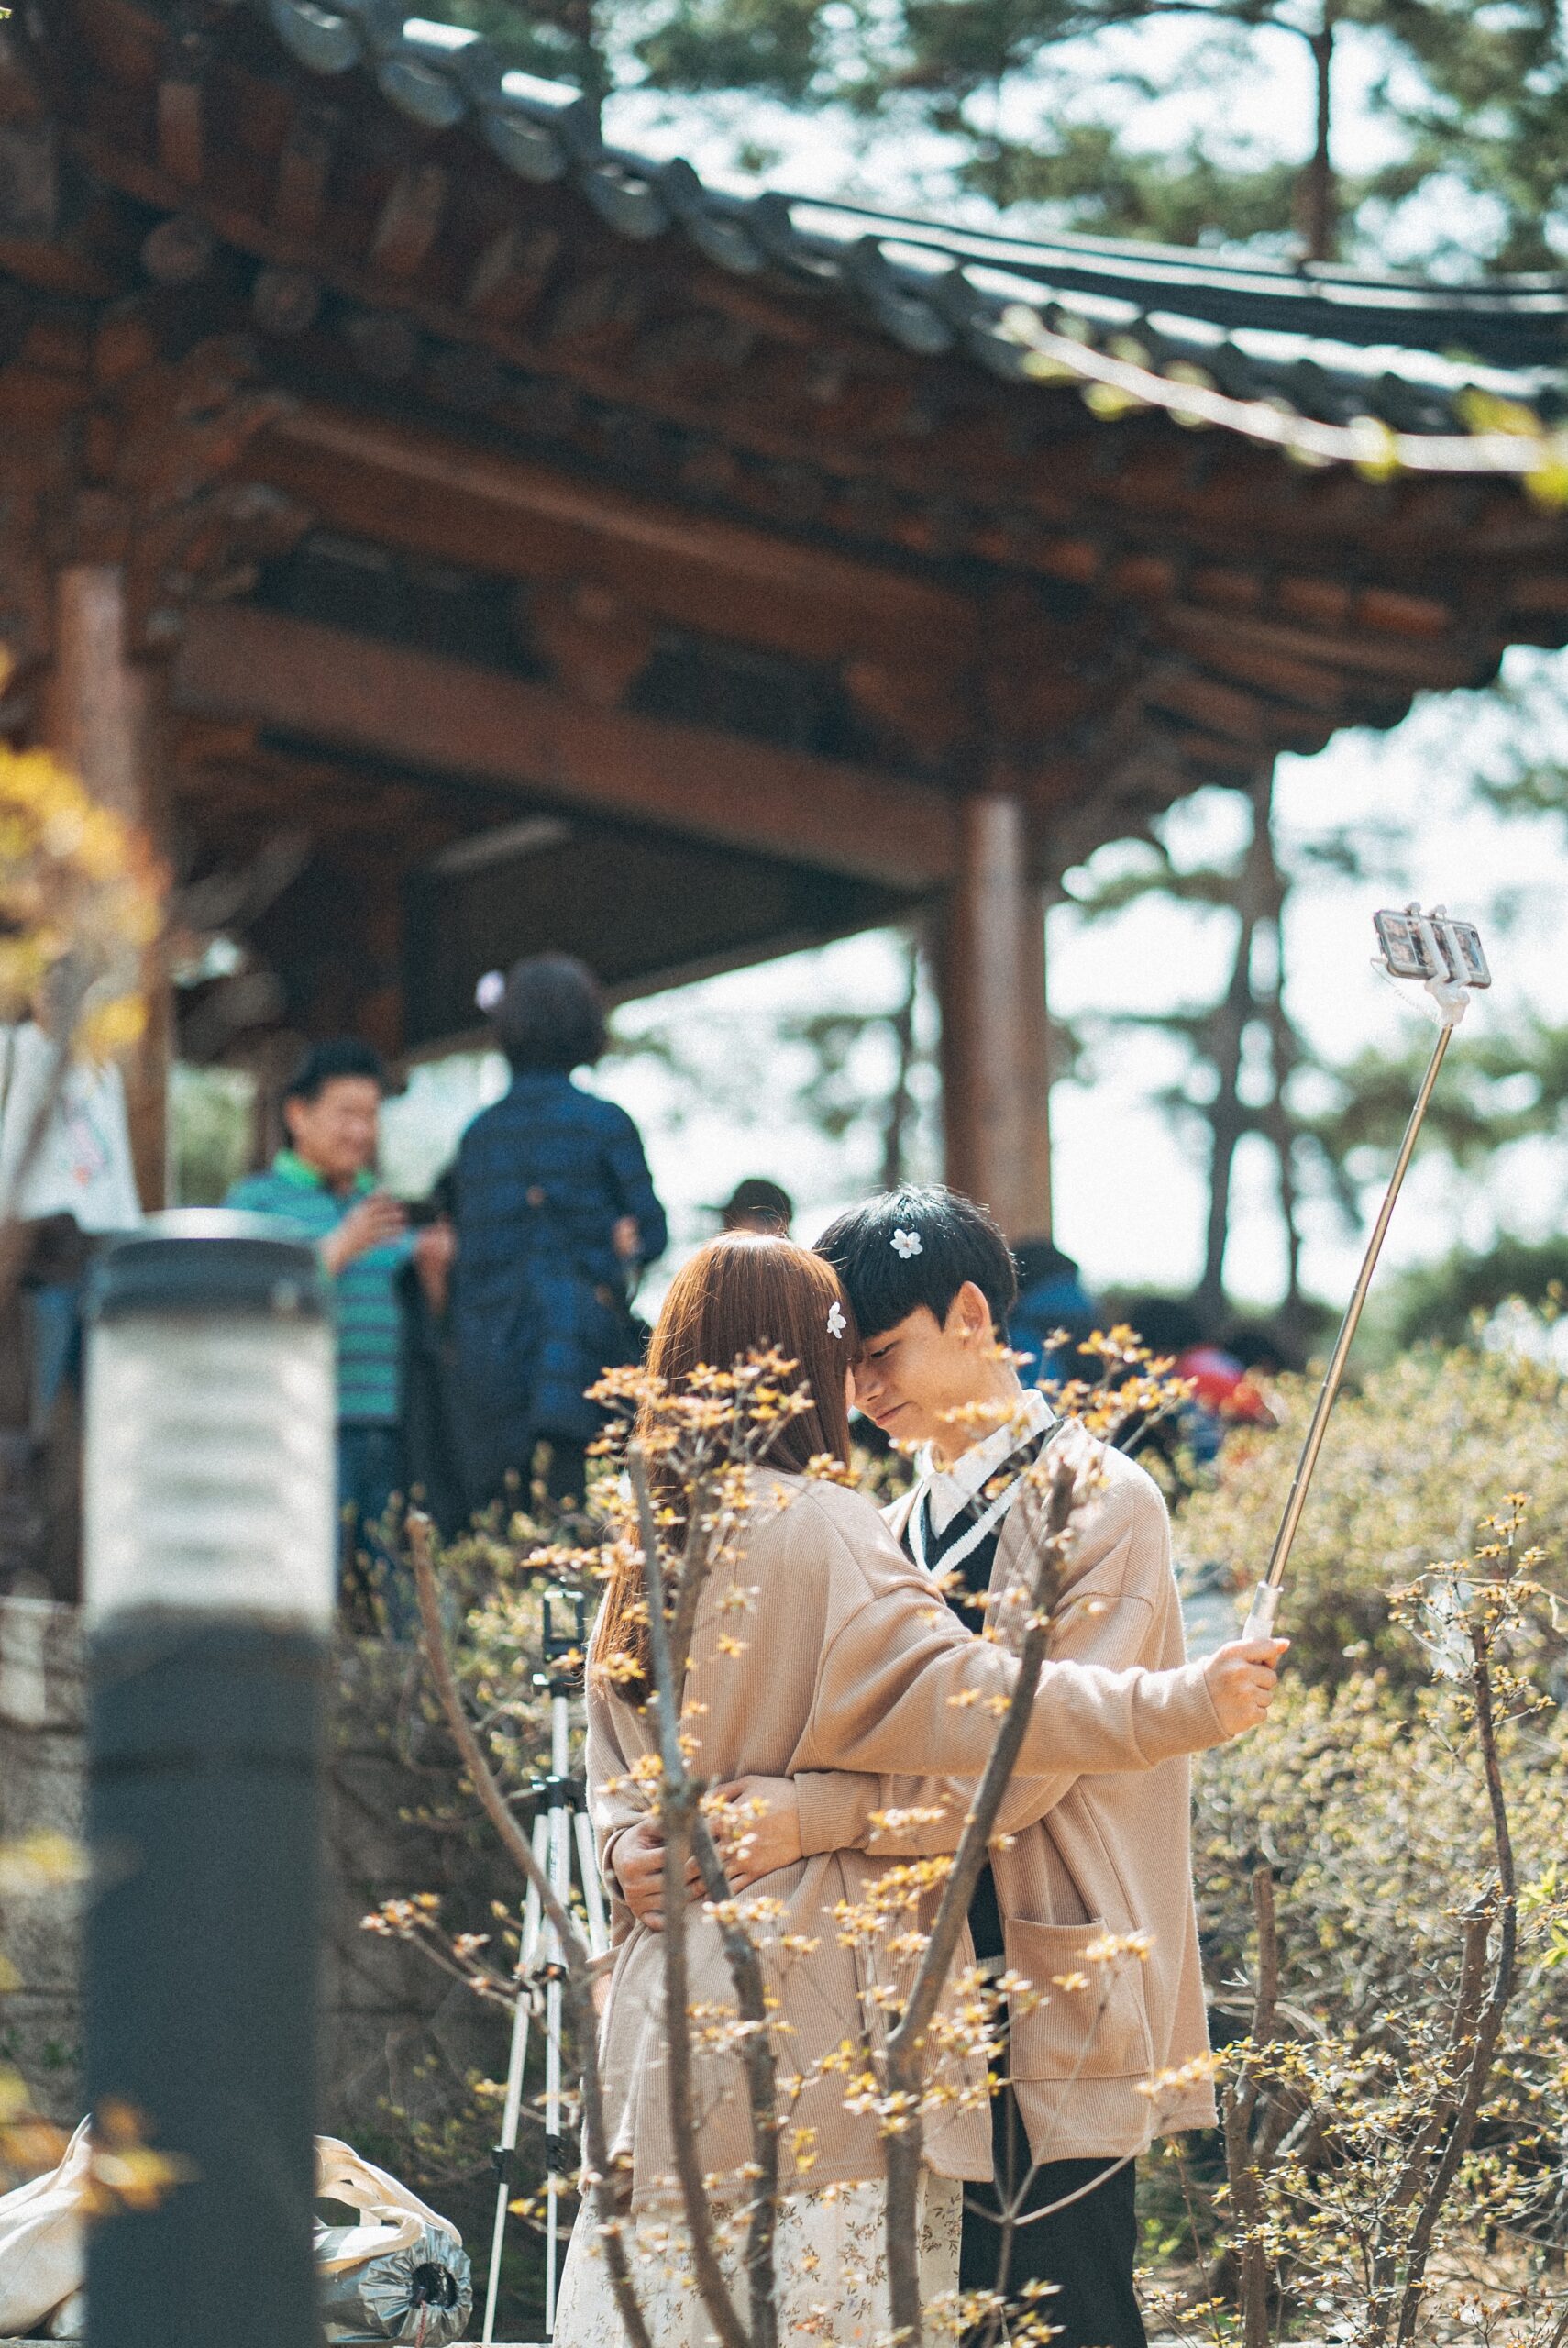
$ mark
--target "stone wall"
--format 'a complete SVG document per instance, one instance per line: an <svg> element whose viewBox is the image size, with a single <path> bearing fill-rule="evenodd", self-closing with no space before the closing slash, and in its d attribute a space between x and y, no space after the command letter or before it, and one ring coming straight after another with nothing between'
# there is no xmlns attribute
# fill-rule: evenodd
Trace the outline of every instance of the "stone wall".
<svg viewBox="0 0 1568 2348"><path fill-rule="evenodd" d="M327 1920L321 1997L322 2127L393 2168L459 2224L480 2266L494 2189L484 2145L491 2122L476 2119L469 2075L504 2076L507 2020L407 1945L364 1933L359 1920L384 1899L425 1890L443 1895L443 1916L457 1929L489 1929L494 1899L513 1900L513 1879L458 1789L449 1750L432 1721L410 1651L364 1643L345 1648L331 1729L326 1852ZM0 1600L0 1842L44 1830L80 1838L83 1800L83 1681L78 1619L73 1611L39 1599ZM0 1905L0 1950L21 1984L0 1999L0 2036L47 2115L70 2126L80 2117L78 1964L82 1892L68 1885Z"/></svg>

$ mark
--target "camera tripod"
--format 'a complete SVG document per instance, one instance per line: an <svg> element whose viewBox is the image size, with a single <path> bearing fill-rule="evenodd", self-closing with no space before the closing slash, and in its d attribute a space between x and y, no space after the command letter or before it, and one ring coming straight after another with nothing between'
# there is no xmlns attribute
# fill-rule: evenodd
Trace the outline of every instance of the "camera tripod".
<svg viewBox="0 0 1568 2348"><path fill-rule="evenodd" d="M499 2181L481 2342L493 2342L506 2221L513 2190L528 2038L537 1991L543 1986L547 2066L544 2107L547 2177L545 2333L553 2336L559 2266L559 2196L568 2164L561 2132L563 1957L557 1933L546 1921L538 1890L530 1887L524 1903L516 1979L517 1988L500 2143L491 2155ZM533 1856L562 1905L569 1901L574 1857L586 1915L591 1953L597 1958L608 1948L608 1928L583 1780L568 1771L571 1699L581 1692L586 1648L586 1600L579 1595L570 1599L575 1628L565 1636L555 1632L550 1600L543 1602L543 1669L532 1676L535 1688L549 1694L551 1712L551 1774L531 1790Z"/></svg>

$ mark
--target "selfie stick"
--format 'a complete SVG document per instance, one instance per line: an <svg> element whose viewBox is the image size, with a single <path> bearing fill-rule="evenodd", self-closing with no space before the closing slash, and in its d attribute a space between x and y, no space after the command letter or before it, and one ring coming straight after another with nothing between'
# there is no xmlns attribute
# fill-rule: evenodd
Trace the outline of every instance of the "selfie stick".
<svg viewBox="0 0 1568 2348"><path fill-rule="evenodd" d="M562 2083L562 1954L553 1929L545 1927L538 1891L531 1887L525 1899L516 1974L517 1992L500 2143L491 2155L499 2180L481 2341L493 2342L506 2221L512 2192L535 1986L542 1980L545 1987L547 2218L545 2333L553 2334L559 2260L559 2184L567 2165L561 2131ZM534 1675L534 1687L549 1694L551 1705L551 1775L534 1789L533 1856L563 1905L569 1898L574 1848L587 1916L590 1954L598 1958L608 1947L607 1922L583 1783L569 1773L570 1698L580 1691L586 1645L586 1600L574 1597L575 1632L562 1637L553 1629L550 1600L543 1601L544 1670Z"/></svg>
<svg viewBox="0 0 1568 2348"><path fill-rule="evenodd" d="M1452 922L1441 905L1425 914L1413 903L1401 914L1379 914L1376 926L1384 950L1373 965L1393 978L1419 980L1437 1005L1441 1026L1422 1080L1317 1401L1274 1545L1266 1575L1254 1592L1242 1636L1247 1641L1273 1636L1285 1572L1320 1448L1392 1213L1452 1036L1468 1009L1472 989L1487 986L1491 979L1474 930Z"/></svg>

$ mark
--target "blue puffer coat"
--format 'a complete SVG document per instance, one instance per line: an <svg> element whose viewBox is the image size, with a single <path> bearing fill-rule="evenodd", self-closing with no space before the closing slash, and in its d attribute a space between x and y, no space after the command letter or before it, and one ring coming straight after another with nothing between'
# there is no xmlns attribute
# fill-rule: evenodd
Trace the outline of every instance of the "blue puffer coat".
<svg viewBox="0 0 1568 2348"><path fill-rule="evenodd" d="M636 1127L622 1108L580 1090L566 1074L532 1070L518 1075L505 1097L480 1114L464 1133L457 1162L457 1256L454 1282L454 1320L468 1452L477 1490L493 1491L509 1468L525 1474L538 1438L592 1439L602 1420L583 1394L607 1364L626 1360L625 1267L613 1251L613 1226L624 1214L637 1219L645 1261L662 1254L668 1235Z"/></svg>

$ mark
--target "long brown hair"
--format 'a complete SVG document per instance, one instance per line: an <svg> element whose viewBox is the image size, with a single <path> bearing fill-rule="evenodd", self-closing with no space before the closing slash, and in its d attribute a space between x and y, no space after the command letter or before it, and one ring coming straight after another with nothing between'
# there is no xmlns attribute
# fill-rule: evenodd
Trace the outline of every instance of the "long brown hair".
<svg viewBox="0 0 1568 2348"><path fill-rule="evenodd" d="M646 1367L670 1391L679 1392L701 1366L726 1369L769 1347L796 1366L791 1380L810 1389L811 1408L784 1421L762 1456L772 1468L797 1474L823 1454L845 1462L851 1450L845 1375L856 1342L845 1292L830 1264L778 1235L736 1232L714 1239L696 1254L675 1277L653 1333ZM641 1562L620 1561L608 1587L592 1643L596 1660L623 1656L635 1667L635 1678L623 1667L617 1674L635 1701L646 1694L651 1666ZM638 1424L646 1430L658 1405L644 1402Z"/></svg>

